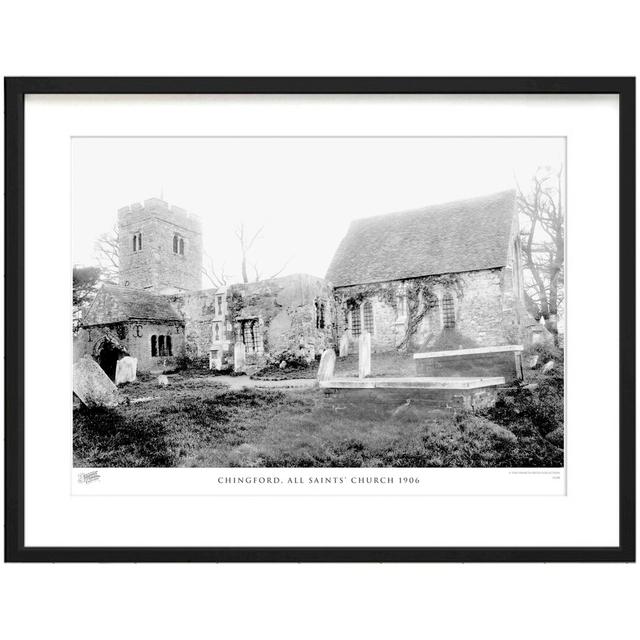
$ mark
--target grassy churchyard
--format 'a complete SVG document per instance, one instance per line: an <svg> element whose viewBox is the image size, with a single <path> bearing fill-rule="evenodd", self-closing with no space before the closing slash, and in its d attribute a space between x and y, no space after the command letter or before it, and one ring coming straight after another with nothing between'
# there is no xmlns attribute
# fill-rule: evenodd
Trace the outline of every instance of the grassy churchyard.
<svg viewBox="0 0 640 640"><path fill-rule="evenodd" d="M76 407L74 411L74 465L90 467L529 467L561 467L563 463L563 383L561 354L555 354L555 367L544 374L540 367L529 372L526 380L505 390L496 407L479 414L418 410L393 411L349 402L339 405L309 381L303 388L241 388L242 380L229 387L229 378L187 369L170 376L168 386L159 386L154 378L140 375L138 381L120 387L126 401L115 409ZM137 398L153 399L136 403Z"/></svg>

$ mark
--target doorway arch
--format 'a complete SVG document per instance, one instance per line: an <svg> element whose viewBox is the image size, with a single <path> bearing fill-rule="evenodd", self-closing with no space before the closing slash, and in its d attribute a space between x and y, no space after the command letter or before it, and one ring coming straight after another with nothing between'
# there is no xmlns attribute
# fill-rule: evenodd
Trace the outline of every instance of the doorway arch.
<svg viewBox="0 0 640 640"><path fill-rule="evenodd" d="M115 380L116 373L117 361L127 354L126 350L114 339L109 336L105 336L96 343L93 352L93 356L100 366L105 372L111 380Z"/></svg>

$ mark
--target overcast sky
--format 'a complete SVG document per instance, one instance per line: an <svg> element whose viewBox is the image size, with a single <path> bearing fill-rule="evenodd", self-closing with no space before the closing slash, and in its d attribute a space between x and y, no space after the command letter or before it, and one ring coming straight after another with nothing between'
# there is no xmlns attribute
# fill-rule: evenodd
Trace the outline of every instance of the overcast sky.
<svg viewBox="0 0 640 640"><path fill-rule="evenodd" d="M256 244L249 262L257 264L263 278L273 274L288 263L282 274L302 272L324 277L330 261L350 222L354 219L482 195L515 187L516 178L524 188L539 166L564 164L565 138L73 138L72 147L73 262L77 264L95 264L94 242L98 235L113 228L118 208L156 196L202 217L205 250L236 282L240 275L238 242L233 233L242 221L250 234L264 226L262 237Z"/></svg>

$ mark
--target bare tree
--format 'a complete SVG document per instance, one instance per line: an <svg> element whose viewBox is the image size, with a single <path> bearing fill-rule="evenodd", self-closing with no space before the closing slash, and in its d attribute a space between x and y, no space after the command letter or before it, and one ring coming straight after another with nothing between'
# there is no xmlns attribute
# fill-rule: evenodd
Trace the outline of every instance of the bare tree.
<svg viewBox="0 0 640 640"><path fill-rule="evenodd" d="M202 273L214 287L225 287L228 283L229 275L225 273L225 266L224 262L218 270L216 267L213 258L204 251L204 257L207 265L202 267Z"/></svg>
<svg viewBox="0 0 640 640"><path fill-rule="evenodd" d="M558 312L564 300L564 247L563 168L540 167L533 178L526 194L518 187L517 202L521 220L526 221L521 233L521 239L527 303L529 307L537 310L537 317L543 317L549 330L557 336L557 324Z"/></svg>
<svg viewBox="0 0 640 640"><path fill-rule="evenodd" d="M241 223L239 228L235 233L240 245L241 259L241 270L243 283L249 283L248 268L250 252L256 241L262 238L264 227L260 227L253 235L247 234L244 223ZM257 282L263 279L263 275L257 264L252 261L251 266L254 272L254 281ZM268 276L266 279L271 279L276 277L282 273L288 265L292 258L288 258L276 272Z"/></svg>
<svg viewBox="0 0 640 640"><path fill-rule="evenodd" d="M112 282L117 282L119 271L119 242L117 226L114 226L111 232L101 234L95 242L96 257L102 273L102 277L105 281Z"/></svg>
<svg viewBox="0 0 640 640"><path fill-rule="evenodd" d="M253 235L249 237L245 230L244 223L241 223L239 229L234 232L239 241L241 254L241 270L243 283L248 283L249 281L247 267L248 254L255 243L261 235L263 231L263 227L260 227Z"/></svg>

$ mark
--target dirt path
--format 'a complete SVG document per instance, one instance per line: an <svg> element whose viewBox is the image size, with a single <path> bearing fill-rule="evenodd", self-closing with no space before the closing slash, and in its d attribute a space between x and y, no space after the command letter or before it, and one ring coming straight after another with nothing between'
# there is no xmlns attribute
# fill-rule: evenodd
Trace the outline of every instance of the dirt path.
<svg viewBox="0 0 640 640"><path fill-rule="evenodd" d="M241 389L245 387L250 388L257 388L264 389L268 388L285 389L290 388L294 389L309 388L315 387L316 379L293 379L273 381L265 380L254 380L245 375L241 376L228 376L223 375L219 376L211 376L211 380L228 385L233 390Z"/></svg>

